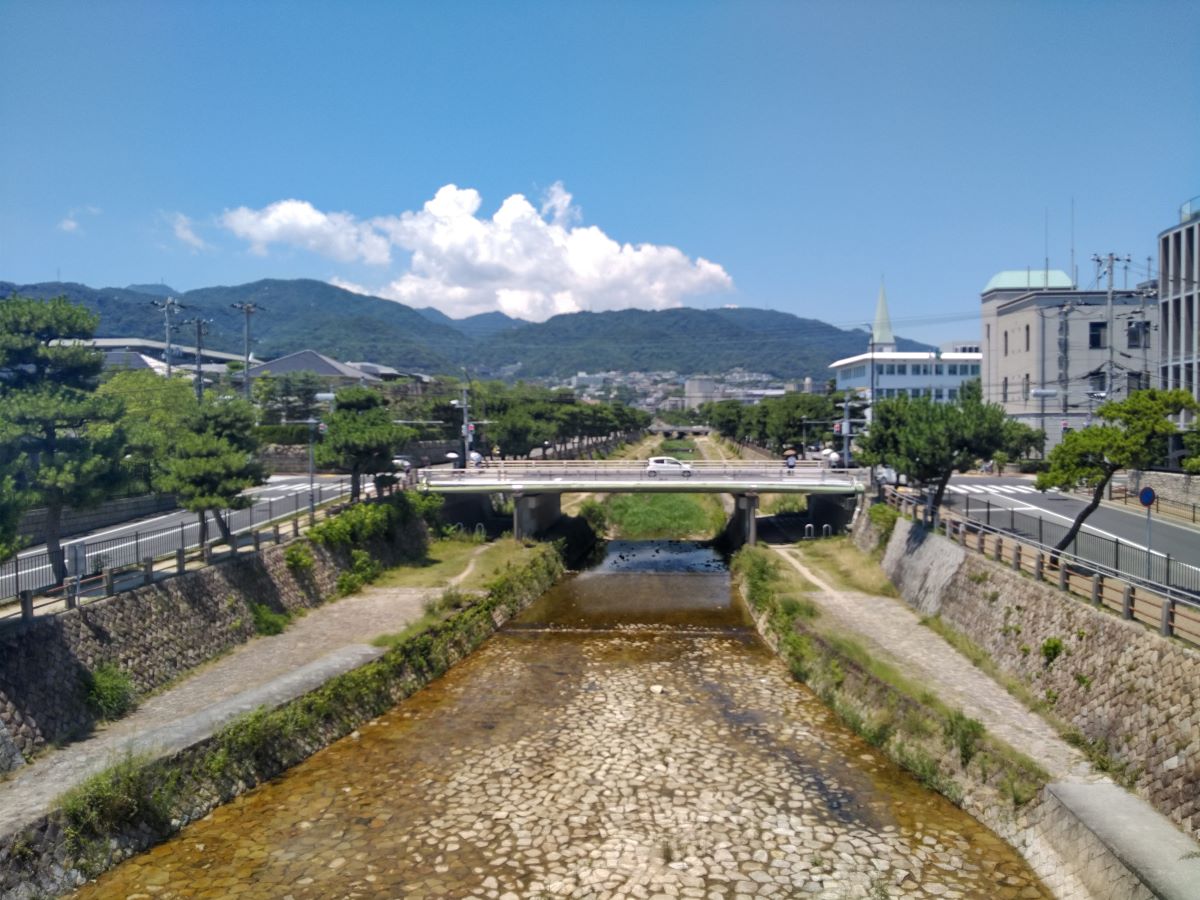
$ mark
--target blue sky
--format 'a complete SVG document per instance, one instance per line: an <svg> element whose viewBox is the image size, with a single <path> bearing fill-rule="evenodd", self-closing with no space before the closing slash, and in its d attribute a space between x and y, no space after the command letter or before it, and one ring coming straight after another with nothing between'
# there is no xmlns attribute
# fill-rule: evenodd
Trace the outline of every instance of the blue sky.
<svg viewBox="0 0 1200 900"><path fill-rule="evenodd" d="M0 281L79 281L97 287L163 280L180 290L273 277L314 277L461 315L495 307L536 319L560 310L734 304L783 310L849 327L870 321L883 275L897 333L934 342L977 336L978 292L996 270L1042 265L1048 225L1051 267L1069 268L1072 198L1080 282L1093 282L1092 253L1131 253L1140 270L1182 202L1200 192L1200 4L1189 2L692 2L452 3L0 2L5 74L0 80Z"/></svg>

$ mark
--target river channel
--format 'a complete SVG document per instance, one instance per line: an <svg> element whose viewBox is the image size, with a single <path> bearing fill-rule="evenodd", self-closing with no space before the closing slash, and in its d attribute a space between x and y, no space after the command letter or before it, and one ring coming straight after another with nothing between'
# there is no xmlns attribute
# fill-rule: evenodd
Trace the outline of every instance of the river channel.
<svg viewBox="0 0 1200 900"><path fill-rule="evenodd" d="M165 844L130 860L79 892L80 897L218 898L222 897L591 898L883 897L998 898L1049 897L1037 879L1008 846L960 810L926 790L847 729L757 639L719 558L706 548L683 542L614 542L598 567L565 580L448 675L277 780L218 809Z"/></svg>

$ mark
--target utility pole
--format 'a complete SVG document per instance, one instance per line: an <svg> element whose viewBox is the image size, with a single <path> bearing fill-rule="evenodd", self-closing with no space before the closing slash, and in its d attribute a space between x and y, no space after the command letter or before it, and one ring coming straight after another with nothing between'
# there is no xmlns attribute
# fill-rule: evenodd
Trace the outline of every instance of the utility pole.
<svg viewBox="0 0 1200 900"><path fill-rule="evenodd" d="M249 402L251 398L251 386L249 373L250 365L250 324L251 316L256 312L265 311L265 307L252 302L232 303L231 308L240 309L244 314L244 358L243 385L245 399Z"/></svg>
<svg viewBox="0 0 1200 900"><path fill-rule="evenodd" d="M1094 254L1092 259L1098 266L1097 272L1104 268L1107 273L1106 328L1106 339L1108 347L1107 375L1105 383L1106 399L1112 400L1115 396L1115 386L1114 382L1115 368L1115 360L1114 356L1115 344L1113 300L1114 290L1114 267L1117 262L1123 262L1127 264L1131 258L1127 255L1123 259L1110 252L1104 257Z"/></svg>
<svg viewBox="0 0 1200 900"><path fill-rule="evenodd" d="M164 323L164 359L166 366L166 376L170 378L172 373L171 358L171 334L173 329L171 318L176 311L187 307L170 296L162 300L152 300L151 304L163 311Z"/></svg>
<svg viewBox="0 0 1200 900"><path fill-rule="evenodd" d="M201 403L203 398L202 356L203 346L203 335L207 333L207 325L209 321L198 316L183 324L193 324L196 330L195 345L194 384L197 402Z"/></svg>

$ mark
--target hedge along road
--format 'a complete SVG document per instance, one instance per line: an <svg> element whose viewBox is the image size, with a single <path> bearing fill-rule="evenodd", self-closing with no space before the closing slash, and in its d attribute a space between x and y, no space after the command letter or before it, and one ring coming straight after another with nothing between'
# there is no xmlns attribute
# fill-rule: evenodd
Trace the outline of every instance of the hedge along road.
<svg viewBox="0 0 1200 900"><path fill-rule="evenodd" d="M128 862L81 891L80 896L244 897L385 895L411 897L791 897L1044 897L1046 892L1015 854L995 836L939 796L926 791L842 725L756 638L719 559L706 549L677 542L615 543L599 568L564 581L449 674L345 739L280 778L185 829L176 839Z"/></svg>

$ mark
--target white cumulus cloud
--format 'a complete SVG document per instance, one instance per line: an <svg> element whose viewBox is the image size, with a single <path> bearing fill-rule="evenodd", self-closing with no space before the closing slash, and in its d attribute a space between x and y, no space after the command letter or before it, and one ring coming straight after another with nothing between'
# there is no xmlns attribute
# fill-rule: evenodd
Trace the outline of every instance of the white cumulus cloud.
<svg viewBox="0 0 1200 900"><path fill-rule="evenodd" d="M226 228L250 243L252 251L265 254L272 243L298 246L341 261L388 264L393 246L411 255L407 270L373 290L335 277L330 283L417 306L433 306L456 318L496 310L524 319L539 321L560 313L634 308L659 309L681 306L684 297L731 289L733 281L720 265L701 258L693 260L674 246L620 243L595 226L580 226L581 214L561 181L548 188L539 209L520 193L507 197L490 217L480 214L483 199L476 190L446 184L419 210L361 220L347 213L324 213L303 200L283 200L256 211L243 207L225 212L221 220Z"/></svg>
<svg viewBox="0 0 1200 900"><path fill-rule="evenodd" d="M90 205L71 209L63 219L59 222L57 227L62 231L68 233L83 233L80 219L82 215L97 216L103 211L100 208Z"/></svg>
<svg viewBox="0 0 1200 900"><path fill-rule="evenodd" d="M252 252L264 256L270 244L291 244L344 262L361 261L377 265L390 263L390 250L387 240L370 224L357 221L354 216L343 212L324 213L306 201L289 199L276 202L260 210L253 210L243 206L223 212L220 222L231 232L250 243Z"/></svg>
<svg viewBox="0 0 1200 900"><path fill-rule="evenodd" d="M189 217L182 213L178 212L169 217L173 232L177 239L196 251L207 249L208 245L200 236L195 233L192 222Z"/></svg>

